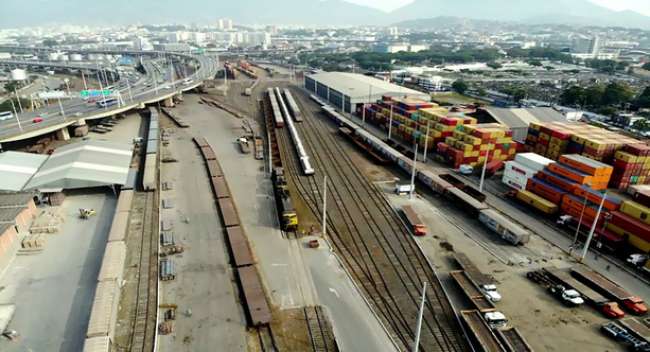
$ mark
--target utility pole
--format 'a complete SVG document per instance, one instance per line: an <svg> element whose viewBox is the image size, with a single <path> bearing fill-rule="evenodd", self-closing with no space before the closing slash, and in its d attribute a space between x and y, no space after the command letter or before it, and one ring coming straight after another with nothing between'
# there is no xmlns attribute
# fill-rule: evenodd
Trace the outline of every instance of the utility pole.
<svg viewBox="0 0 650 352"><path fill-rule="evenodd" d="M100 72L98 71L97 70L98 82L99 80L100 89L102 97L104 107L105 111L107 109L106 98L101 80Z"/></svg>
<svg viewBox="0 0 650 352"><path fill-rule="evenodd" d="M415 149L413 163L410 188L409 199L412 199L415 188L415 183L416 169L418 150L418 145L416 141L415 143Z"/></svg>
<svg viewBox="0 0 650 352"><path fill-rule="evenodd" d="M81 75L84 87L84 90L88 90L88 89L85 77L83 70L81 70Z"/></svg>
<svg viewBox="0 0 650 352"><path fill-rule="evenodd" d="M579 262L582 262L585 258L588 252L589 247L594 235L595 229L607 196L607 192L605 192L602 199L600 204L595 218L584 246L582 254L580 260L579 258Z"/></svg>
<svg viewBox="0 0 650 352"><path fill-rule="evenodd" d="M418 352L419 348L419 344L421 332L422 323L423 319L424 306L426 298L426 290L427 282L423 283L422 293L422 297L420 305L419 310L416 329L416 334L414 343L412 351L414 352Z"/></svg>
<svg viewBox="0 0 650 352"><path fill-rule="evenodd" d="M324 239L326 235L326 207L327 187L327 175L324 176L323 197L323 202L322 223L322 235Z"/></svg>
<svg viewBox="0 0 650 352"><path fill-rule="evenodd" d="M366 105L367 104L363 103L362 108L362 128L365 128L365 121L366 109Z"/></svg>
<svg viewBox="0 0 650 352"><path fill-rule="evenodd" d="M430 120L427 120L427 126L426 131L424 148L423 159L423 163L426 163L427 161L428 142L429 135L430 129Z"/></svg>
<svg viewBox="0 0 650 352"><path fill-rule="evenodd" d="M61 102L60 98L57 98L59 107L60 108L60 112L64 120L65 120L66 117L65 114L62 103Z"/></svg>

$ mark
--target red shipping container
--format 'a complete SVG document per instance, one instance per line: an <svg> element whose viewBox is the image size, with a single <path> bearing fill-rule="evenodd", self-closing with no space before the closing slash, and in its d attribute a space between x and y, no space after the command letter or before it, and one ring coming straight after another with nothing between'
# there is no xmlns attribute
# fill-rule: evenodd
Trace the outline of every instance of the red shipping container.
<svg viewBox="0 0 650 352"><path fill-rule="evenodd" d="M563 190L567 192L573 193L574 189L579 186L578 184L573 181L547 170L542 170L536 174L536 178L537 177Z"/></svg>
<svg viewBox="0 0 650 352"><path fill-rule="evenodd" d="M643 239L646 241L650 242L650 226L626 214L616 211L611 213L612 217L610 221L613 224L627 232Z"/></svg>
<svg viewBox="0 0 650 352"><path fill-rule="evenodd" d="M650 147L644 144L638 143L640 144L628 144L623 147L623 150L628 153L639 156L646 156L650 155Z"/></svg>
<svg viewBox="0 0 650 352"><path fill-rule="evenodd" d="M527 186L527 190L528 190L550 201L555 204L559 204L562 200L563 195L567 193L551 185L536 179L532 178L528 180Z"/></svg>

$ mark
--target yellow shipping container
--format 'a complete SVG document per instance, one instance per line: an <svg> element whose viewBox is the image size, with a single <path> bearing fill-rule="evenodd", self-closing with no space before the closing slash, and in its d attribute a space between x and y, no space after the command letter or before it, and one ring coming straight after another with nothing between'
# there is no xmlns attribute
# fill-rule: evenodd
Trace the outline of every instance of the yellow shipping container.
<svg viewBox="0 0 650 352"><path fill-rule="evenodd" d="M495 145L493 144L483 144L480 146L480 150L483 151L491 150L495 149Z"/></svg>
<svg viewBox="0 0 650 352"><path fill-rule="evenodd" d="M555 214L558 210L558 206L547 200L531 192L523 190L517 192L516 197L521 201L532 206L546 214Z"/></svg>
<svg viewBox="0 0 650 352"><path fill-rule="evenodd" d="M505 144L512 143L512 138L510 137L500 137L502 138L497 138L496 141L497 144Z"/></svg>
<svg viewBox="0 0 650 352"><path fill-rule="evenodd" d="M641 252L646 253L650 252L650 242L648 242L638 237L633 235L629 235L628 240L629 243L633 246L640 250Z"/></svg>
<svg viewBox="0 0 650 352"><path fill-rule="evenodd" d="M610 231L620 236L625 236L625 231L619 227L610 223L607 223L606 228Z"/></svg>
<svg viewBox="0 0 650 352"><path fill-rule="evenodd" d="M542 140L546 141L550 140L550 135L549 135L545 133L539 133L538 140Z"/></svg>
<svg viewBox="0 0 650 352"><path fill-rule="evenodd" d="M620 211L632 217L642 221L646 223L646 224L650 224L650 209L638 203L629 200L625 201L621 204Z"/></svg>
<svg viewBox="0 0 650 352"><path fill-rule="evenodd" d="M469 144L476 145L480 145L482 142L483 141L479 138L469 135L465 135L463 138L464 141Z"/></svg>
<svg viewBox="0 0 650 352"><path fill-rule="evenodd" d="M541 127L541 124L536 122L532 122L529 124L529 128L535 130L539 131Z"/></svg>
<svg viewBox="0 0 650 352"><path fill-rule="evenodd" d="M620 150L616 152L615 157L615 158L623 161L627 163L636 163L638 159L638 157L634 155L627 153L623 151Z"/></svg>

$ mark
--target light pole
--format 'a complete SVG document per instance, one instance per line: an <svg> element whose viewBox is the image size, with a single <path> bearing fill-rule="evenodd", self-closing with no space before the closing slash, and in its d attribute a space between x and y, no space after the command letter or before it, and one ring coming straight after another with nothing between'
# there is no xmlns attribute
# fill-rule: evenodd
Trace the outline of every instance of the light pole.
<svg viewBox="0 0 650 352"><path fill-rule="evenodd" d="M392 126L393 116L393 104L391 104L390 111L389 121L388 132L388 141L392 140L391 139Z"/></svg>
<svg viewBox="0 0 650 352"><path fill-rule="evenodd" d="M422 294L422 298L420 304L418 315L416 330L416 334L412 351L414 352L418 352L423 318L424 306L426 298L426 290L427 282L423 282Z"/></svg>
<svg viewBox="0 0 650 352"><path fill-rule="evenodd" d="M415 151L414 155L412 171L411 180L409 199L412 199L415 187L415 183L416 169L418 150L418 145L416 141L415 144Z"/></svg>
<svg viewBox="0 0 650 352"><path fill-rule="evenodd" d="M490 150L490 146L491 148L492 144L488 144L488 149L486 153L486 157L483 165L481 175L479 187L479 192L482 192L483 190L484 181L487 165L489 158Z"/></svg>
<svg viewBox="0 0 650 352"><path fill-rule="evenodd" d="M327 175L324 176L323 197L323 202L322 223L322 234L323 238L325 238L326 232L326 207L327 187Z"/></svg>
<svg viewBox="0 0 650 352"><path fill-rule="evenodd" d="M427 120L427 126L426 131L424 148L423 159L423 163L426 163L427 161L428 142L429 135L430 129L430 120Z"/></svg>
<svg viewBox="0 0 650 352"><path fill-rule="evenodd" d="M574 247L578 240L579 232L581 225L585 209L586 207L587 199L585 196L584 200L583 205L581 212L581 213L576 229L576 231L573 242L569 250L569 254L573 253Z"/></svg>
<svg viewBox="0 0 650 352"><path fill-rule="evenodd" d="M85 77L83 70L81 70L81 75L84 87L84 90L88 90L88 89Z"/></svg>
<svg viewBox="0 0 650 352"><path fill-rule="evenodd" d="M582 262L585 258L587 254L589 247L591 241L592 241L596 226L606 199L607 195L607 190L603 195L603 197L600 204L595 218L584 246L583 251L581 257L579 261Z"/></svg>
<svg viewBox="0 0 650 352"><path fill-rule="evenodd" d="M12 99L10 99L10 100L14 114L14 115L16 118L17 123L20 130L22 131L22 127L20 123L19 117L17 112L16 109L15 105Z"/></svg>
<svg viewBox="0 0 650 352"><path fill-rule="evenodd" d="M23 112L23 108L21 103L20 98L18 95L16 87L14 85L14 91L16 98L17 103L18 101L18 105L20 109L21 115Z"/></svg>

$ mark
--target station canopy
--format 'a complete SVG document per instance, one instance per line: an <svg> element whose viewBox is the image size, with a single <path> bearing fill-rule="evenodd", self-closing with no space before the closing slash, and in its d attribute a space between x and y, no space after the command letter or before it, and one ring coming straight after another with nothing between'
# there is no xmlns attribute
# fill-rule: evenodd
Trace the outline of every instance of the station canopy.
<svg viewBox="0 0 650 352"><path fill-rule="evenodd" d="M37 155L28 153L8 152L0 154L0 171L11 170L10 177L0 178L0 190L12 190L10 191L45 189L73 189L117 185L123 185L127 182L132 155L132 146L101 141L90 140L64 146L56 149L51 155Z"/></svg>

